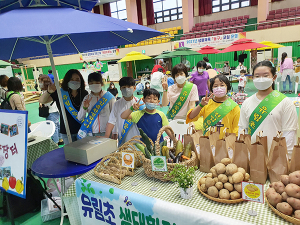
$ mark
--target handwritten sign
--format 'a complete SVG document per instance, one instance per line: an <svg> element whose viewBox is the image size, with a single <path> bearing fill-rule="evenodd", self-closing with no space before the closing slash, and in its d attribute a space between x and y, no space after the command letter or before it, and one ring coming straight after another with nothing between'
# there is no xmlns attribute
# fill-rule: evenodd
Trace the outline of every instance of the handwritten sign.
<svg viewBox="0 0 300 225"><path fill-rule="evenodd" d="M244 200L261 203L264 203L264 194L263 185L261 184L252 183L246 182L242 182L242 197Z"/></svg>

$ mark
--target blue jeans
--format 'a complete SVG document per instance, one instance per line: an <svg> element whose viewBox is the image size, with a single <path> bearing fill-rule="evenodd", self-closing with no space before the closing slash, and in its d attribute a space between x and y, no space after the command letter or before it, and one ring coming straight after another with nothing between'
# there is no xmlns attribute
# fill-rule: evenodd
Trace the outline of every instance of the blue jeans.
<svg viewBox="0 0 300 225"><path fill-rule="evenodd" d="M54 122L55 126L55 131L52 137L52 140L57 144L59 142L60 136L60 124L59 120L60 116L58 112L52 112L54 113L50 113L49 115L46 119L46 120L50 120L50 121Z"/></svg>
<svg viewBox="0 0 300 225"><path fill-rule="evenodd" d="M290 76L291 75L287 75L286 79L287 80L283 81L283 91L286 91L286 83L288 79L289 82L289 90L292 91L292 82Z"/></svg>
<svg viewBox="0 0 300 225"><path fill-rule="evenodd" d="M64 142L64 145L70 144L69 143L68 139L67 134L61 134L61 138L62 138ZM72 143L73 142L77 140L77 134L71 134Z"/></svg>

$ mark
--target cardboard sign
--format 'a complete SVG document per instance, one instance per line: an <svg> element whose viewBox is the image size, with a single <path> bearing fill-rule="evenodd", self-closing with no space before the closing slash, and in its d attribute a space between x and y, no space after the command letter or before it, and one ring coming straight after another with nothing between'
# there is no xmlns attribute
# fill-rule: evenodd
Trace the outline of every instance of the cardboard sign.
<svg viewBox="0 0 300 225"><path fill-rule="evenodd" d="M252 183L248 182L242 182L242 199L244 200L261 203L264 203L264 192L263 185L261 184Z"/></svg>
<svg viewBox="0 0 300 225"><path fill-rule="evenodd" d="M134 165L135 161L134 153L130 153L122 152L122 166L125 167L134 169Z"/></svg>
<svg viewBox="0 0 300 225"><path fill-rule="evenodd" d="M27 157L27 144L28 122L28 111L8 110L0 110L0 175L0 190L5 191L11 194L15 195L19 197L26 198L26 189Z"/></svg>
<svg viewBox="0 0 300 225"><path fill-rule="evenodd" d="M151 159L152 171L161 172L166 172L168 171L167 167L166 156L151 156Z"/></svg>

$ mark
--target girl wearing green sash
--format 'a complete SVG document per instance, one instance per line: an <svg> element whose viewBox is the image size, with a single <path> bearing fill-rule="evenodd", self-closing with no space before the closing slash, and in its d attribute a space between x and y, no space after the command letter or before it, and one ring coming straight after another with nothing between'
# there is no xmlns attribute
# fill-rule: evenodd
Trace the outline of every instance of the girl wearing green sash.
<svg viewBox="0 0 300 225"><path fill-rule="evenodd" d="M224 138L224 133L223 131L225 127L228 129L229 133L234 133L238 134L238 124L240 113L240 107L225 94L231 89L231 85L227 77L223 75L218 75L210 80L210 90L213 94L208 96L208 92L206 92L206 96L202 98L201 102L196 108L192 109L187 113L186 122L187 123L194 121L196 121L201 117L203 117L203 127L204 135L209 127L217 127L220 132L220 138Z"/></svg>
<svg viewBox="0 0 300 225"><path fill-rule="evenodd" d="M245 129L248 134L251 134L251 139L252 143L256 142L256 136L259 131L263 131L264 136L267 136L268 144L268 150L270 150L272 141L277 134L278 131L282 131L283 135L286 139L287 147L289 155L291 156L292 150L296 140L298 125L296 108L291 100L284 95L274 89L274 85L273 83L276 79L276 70L269 61L262 61L253 68L253 82L258 91L257 93L246 99L241 108L241 114L239 124L240 131Z"/></svg>
<svg viewBox="0 0 300 225"><path fill-rule="evenodd" d="M175 119L185 119L188 110L195 107L195 102L199 100L198 92L197 87L195 84L190 83L185 80L188 75L187 67L181 63L173 67L172 72L172 76L176 83L168 88L167 78L164 79L162 84L163 88L163 92L162 105L165 106L169 106L169 110L166 117L170 120Z"/></svg>

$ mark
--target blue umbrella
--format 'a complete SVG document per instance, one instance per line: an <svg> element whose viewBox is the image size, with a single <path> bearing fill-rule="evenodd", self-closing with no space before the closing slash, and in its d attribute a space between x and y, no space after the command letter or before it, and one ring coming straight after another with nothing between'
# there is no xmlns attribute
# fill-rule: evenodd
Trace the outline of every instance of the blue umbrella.
<svg viewBox="0 0 300 225"><path fill-rule="evenodd" d="M5 12L24 7L34 6L38 2L43 3L43 5L55 6L59 6L73 8L82 10L91 11L92 9L98 1L86 0L42 0L42 2L38 0L33 1L31 0L4 0L0 1L0 13L1 13Z"/></svg>
<svg viewBox="0 0 300 225"><path fill-rule="evenodd" d="M54 76L66 129L70 142L71 142L70 134L60 91L60 88L56 72L53 58L53 54L72 53L77 53L100 48L121 45L136 43L162 34L161 32L140 25L93 13L75 10L70 8L56 7L39 7L35 8L26 8L13 10L0 14L0 59L12 59L46 55L48 53Z"/></svg>

